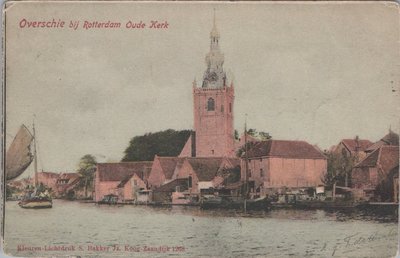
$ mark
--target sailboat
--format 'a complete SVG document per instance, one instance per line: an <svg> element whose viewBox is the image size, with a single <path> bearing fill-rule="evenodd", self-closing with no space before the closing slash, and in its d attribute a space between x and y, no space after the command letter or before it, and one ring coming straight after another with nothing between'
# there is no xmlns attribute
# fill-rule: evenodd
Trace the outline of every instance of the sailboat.
<svg viewBox="0 0 400 258"><path fill-rule="evenodd" d="M5 170L6 180L11 180L21 175L29 166L34 161L35 177L35 185L34 189L28 189L23 199L18 203L21 208L52 208L52 200L47 191L43 191L39 188L37 162L37 154L36 149L37 141L35 135L35 128L33 123L33 136L26 126L22 125L10 146L6 154ZM34 152L32 155L31 148L32 142L34 147Z"/></svg>

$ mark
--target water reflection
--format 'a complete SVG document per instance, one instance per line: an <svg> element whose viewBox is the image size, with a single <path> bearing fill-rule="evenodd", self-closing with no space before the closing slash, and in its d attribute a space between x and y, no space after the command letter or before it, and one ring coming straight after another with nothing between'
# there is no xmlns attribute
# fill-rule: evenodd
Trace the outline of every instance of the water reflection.
<svg viewBox="0 0 400 258"><path fill-rule="evenodd" d="M6 252L18 257L39 256L66 256L61 252L38 252L18 251L18 245L34 246L53 245L65 245L82 246L85 250L68 254L89 257L163 257L167 256L196 257L202 256L233 257L255 256L268 257L285 257L289 256L300 257L308 256L323 257L333 256L344 257L367 257L372 252L377 257L393 256L397 249L397 216L390 214L381 214L359 210L339 210L335 211L278 209L267 211L252 211L246 212L230 210L202 210L197 207L176 206L172 207L132 206L113 206L55 200L53 208L45 210L23 210L14 202L6 202ZM185 246L185 251L180 253L168 252L164 253L98 252L85 249L88 245L115 246L113 245L128 245L135 247L154 246ZM346 239L351 239L352 245L350 249L346 247ZM360 243L359 238L372 240L367 243Z"/></svg>
<svg viewBox="0 0 400 258"><path fill-rule="evenodd" d="M203 210L197 207L189 206L137 206L149 211L167 214L175 213L194 216L205 217L232 217L255 218L270 218L292 220L322 220L344 222L348 221L348 222L357 220L383 222L398 222L398 213L392 211L359 209L354 208L348 209L323 210L319 209L303 210L305 209L275 209L268 211L248 211L245 213L240 210L225 210L221 209L209 210ZM113 208L108 207L111 211Z"/></svg>

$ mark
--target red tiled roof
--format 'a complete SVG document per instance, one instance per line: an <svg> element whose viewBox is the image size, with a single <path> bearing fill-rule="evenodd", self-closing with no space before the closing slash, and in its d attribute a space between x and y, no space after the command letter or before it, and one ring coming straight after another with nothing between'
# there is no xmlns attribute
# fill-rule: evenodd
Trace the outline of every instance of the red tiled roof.
<svg viewBox="0 0 400 258"><path fill-rule="evenodd" d="M304 141L299 141L277 140L268 140L266 141L258 142L253 145L248 152L248 157L250 158L259 157L263 157L265 156L272 157L295 158L300 159L326 159L326 157L318 150L315 147Z"/></svg>
<svg viewBox="0 0 400 258"><path fill-rule="evenodd" d="M364 140L358 139L360 140L352 139L343 139L342 142L349 151L353 152L358 150L359 151L365 151L368 147L372 145L372 144L373 143L368 140Z"/></svg>
<svg viewBox="0 0 400 258"><path fill-rule="evenodd" d="M355 166L356 167L373 167L380 166L383 172L387 172L399 165L399 146L392 146L386 145L388 146L382 146L378 149L374 151L370 154L364 159Z"/></svg>
<svg viewBox="0 0 400 258"><path fill-rule="evenodd" d="M381 139L370 146L368 147L367 151L371 151L375 150L384 145L388 145L399 146L399 135L391 131Z"/></svg>
<svg viewBox="0 0 400 258"><path fill-rule="evenodd" d="M380 140L379 141L374 143L365 150L368 152L370 152L375 150L379 148L384 145L385 145L385 142Z"/></svg>
<svg viewBox="0 0 400 258"><path fill-rule="evenodd" d="M379 163L383 171L386 172L390 171L393 168L399 165L399 146L382 146L379 161Z"/></svg>
<svg viewBox="0 0 400 258"><path fill-rule="evenodd" d="M399 135L391 131L380 140L383 141L389 145L399 146Z"/></svg>
<svg viewBox="0 0 400 258"><path fill-rule="evenodd" d="M127 182L134 176L134 174L130 174L124 178L119 184L117 187L119 188L124 187Z"/></svg>
<svg viewBox="0 0 400 258"><path fill-rule="evenodd" d="M43 172L38 172L38 176L42 177L46 177L53 178L59 177L59 174L58 173L50 172L45 172L41 171Z"/></svg>
<svg viewBox="0 0 400 258"><path fill-rule="evenodd" d="M77 173L63 173L61 174L60 175L58 179L70 179L71 181L75 180L80 177L82 176Z"/></svg>
<svg viewBox="0 0 400 258"><path fill-rule="evenodd" d="M380 148L374 151L357 164L356 165L355 167L372 167L376 166L376 165L378 161L380 150Z"/></svg>
<svg viewBox="0 0 400 258"><path fill-rule="evenodd" d="M174 192L176 188L176 186L180 186L182 192L183 189L183 191L188 189L188 179L186 178L177 178L155 189L154 192Z"/></svg>
<svg viewBox="0 0 400 258"><path fill-rule="evenodd" d="M97 171L100 181L121 181L125 179L129 176L131 176L135 173L141 178L143 179L143 175L150 171L152 165L152 161L141 161L137 162L131 162L109 163L97 163Z"/></svg>
<svg viewBox="0 0 400 258"><path fill-rule="evenodd" d="M223 160L223 158L217 158L211 157L209 158L187 158L188 161L196 174L199 181L210 181L216 176L219 169Z"/></svg>
<svg viewBox="0 0 400 258"><path fill-rule="evenodd" d="M238 158L227 158L228 162L232 165L232 167L240 166L240 159Z"/></svg>
<svg viewBox="0 0 400 258"><path fill-rule="evenodd" d="M157 157L160 162L161 167L164 173L166 179L171 179L173 175L175 168L178 162L183 161L184 158L174 157Z"/></svg>

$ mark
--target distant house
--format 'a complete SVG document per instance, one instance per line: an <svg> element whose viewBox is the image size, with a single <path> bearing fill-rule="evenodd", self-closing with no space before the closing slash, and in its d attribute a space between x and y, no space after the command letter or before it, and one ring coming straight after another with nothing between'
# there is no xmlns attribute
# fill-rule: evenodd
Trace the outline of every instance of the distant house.
<svg viewBox="0 0 400 258"><path fill-rule="evenodd" d="M364 140L357 137L354 139L345 139L341 140L339 144L332 151L339 154L344 153L349 157L354 157L356 161L357 162L361 160L367 156L367 150L372 144L373 143L368 140Z"/></svg>
<svg viewBox="0 0 400 258"><path fill-rule="evenodd" d="M50 188L55 192L57 189L57 181L59 177L59 175L58 173L48 172L38 172L37 175L38 179L38 184L42 184ZM34 184L35 182L35 177L33 182Z"/></svg>
<svg viewBox="0 0 400 258"><path fill-rule="evenodd" d="M160 186L172 180L173 180L173 178L174 172L176 168L185 158L179 157L162 157L155 155L154 161L153 161L150 173L148 178L148 182L150 187L155 188Z"/></svg>
<svg viewBox="0 0 400 258"><path fill-rule="evenodd" d="M398 192L398 179L396 182L396 175L398 178L399 162L399 146L385 145L381 145L380 147L372 152L364 159L354 166L352 173L352 183L354 188L364 190L364 197L368 199L371 198L378 199L381 201L392 201L398 199L394 196L397 188Z"/></svg>
<svg viewBox="0 0 400 258"><path fill-rule="evenodd" d="M137 190L146 186L146 177L151 169L152 163L151 161L141 161L137 162L104 163L98 163L96 169L94 183L95 187L94 198L95 202L101 201L105 195L112 194L119 196L119 201L134 200Z"/></svg>
<svg viewBox="0 0 400 258"><path fill-rule="evenodd" d="M253 191L258 192L262 195L269 193L275 192L283 188L296 188L315 187L322 184L321 180L324 174L327 170L327 159L317 148L304 141L272 140L268 140L256 143L248 150L248 179ZM242 181L245 181L246 165L246 160L242 157L241 162Z"/></svg>
<svg viewBox="0 0 400 258"><path fill-rule="evenodd" d="M224 180L220 173L223 169L227 169L232 168L239 165L239 159L233 158L225 158L219 157L213 158L186 158L183 162L176 174L176 178L186 178L188 181L188 188L189 192L194 194L198 194L204 189L214 188L222 184Z"/></svg>
<svg viewBox="0 0 400 258"><path fill-rule="evenodd" d="M133 202L137 200L139 196L139 191L147 189L147 187L146 183L143 178L142 178L137 174L139 173L134 173L133 175L129 175L124 178L118 185L117 188L117 192L118 198L120 202Z"/></svg>
<svg viewBox="0 0 400 258"><path fill-rule="evenodd" d="M56 181L56 184L55 193L57 197L61 197L64 196L78 184L82 176L77 173L60 173Z"/></svg>

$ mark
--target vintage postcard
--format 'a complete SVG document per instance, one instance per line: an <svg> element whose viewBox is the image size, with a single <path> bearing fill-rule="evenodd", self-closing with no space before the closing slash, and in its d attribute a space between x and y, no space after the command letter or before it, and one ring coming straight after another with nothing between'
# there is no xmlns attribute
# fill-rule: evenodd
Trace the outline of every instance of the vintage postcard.
<svg viewBox="0 0 400 258"><path fill-rule="evenodd" d="M4 62L3 95L3 199L2 242L3 255L13 257L379 257L395 257L398 251L399 161L399 81L399 5L394 2L261 2L31 1L7 1L3 8L3 48Z"/></svg>

